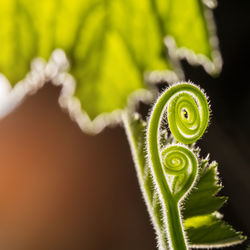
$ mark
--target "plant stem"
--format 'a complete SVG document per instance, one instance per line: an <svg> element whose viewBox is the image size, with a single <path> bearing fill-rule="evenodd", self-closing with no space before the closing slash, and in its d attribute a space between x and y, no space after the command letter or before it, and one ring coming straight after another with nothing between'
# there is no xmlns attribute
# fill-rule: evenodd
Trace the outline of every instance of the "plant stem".
<svg viewBox="0 0 250 250"><path fill-rule="evenodd" d="M170 247L170 248L176 250L188 250L187 245L185 240L184 231L182 227L182 223L180 214L178 204L174 199L168 199L168 201L166 205L166 213L168 229L167 228Z"/></svg>
<svg viewBox="0 0 250 250"><path fill-rule="evenodd" d="M166 177L163 168L160 155L159 142L159 133L162 115L167 104L171 97L178 91L180 87L184 88L188 88L191 86L181 84L169 89L160 96L156 102L149 117L146 138L148 157L149 162L158 193L159 193L164 215L165 224L167 228L165 227L170 249L177 250L187 250L187 244L185 240L181 219L178 206L178 200L174 199L172 194Z"/></svg>
<svg viewBox="0 0 250 250"><path fill-rule="evenodd" d="M143 197L147 207L147 209L150 215L151 221L155 230L157 237L157 243L159 250L169 250L167 236L164 228L161 213L161 208L154 205L159 204L155 201L158 200L159 195L153 187L152 175L148 173L149 169L147 165L147 162L144 148L146 143L145 140L145 128L138 120L136 124L135 121L131 119L130 115L126 112L124 112L123 117L124 129L125 129L134 162L138 180Z"/></svg>
<svg viewBox="0 0 250 250"><path fill-rule="evenodd" d="M123 116L124 127L126 132L136 168L137 175L142 192L149 212L151 216L152 222L156 231L158 240L158 245L160 250L172 249L177 250L186 250L187 248L186 244L179 210L178 205L178 200L174 198L169 189L164 183L164 178L160 178L159 182L161 183L162 187L165 191L163 196L160 194L159 189L152 189L152 185L153 181L151 175L146 173L145 169L147 164L144 148L146 144L144 132L145 132L145 127L138 127L136 130L135 126L127 113L124 113ZM153 198L155 192L162 197L164 201L160 202L162 208L157 208ZM164 209L164 223L161 217ZM161 167L159 170L161 173Z"/></svg>
<svg viewBox="0 0 250 250"><path fill-rule="evenodd" d="M164 218L167 222L165 224L167 228L166 229L165 227L170 249L175 250L188 250L187 245L184 234L184 230L183 230L181 218L178 206L178 201L174 199L174 198L170 191L169 187L162 171L162 167L152 162L152 168L154 176L154 177L157 181L158 187L158 191L160 194L162 200L161 202L164 209L163 213L165 214Z"/></svg>

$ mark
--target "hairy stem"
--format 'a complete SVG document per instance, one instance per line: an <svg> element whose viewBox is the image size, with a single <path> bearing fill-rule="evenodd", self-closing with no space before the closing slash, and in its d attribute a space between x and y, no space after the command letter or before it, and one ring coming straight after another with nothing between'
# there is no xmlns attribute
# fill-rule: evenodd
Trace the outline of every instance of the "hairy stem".
<svg viewBox="0 0 250 250"><path fill-rule="evenodd" d="M169 244L169 248L176 250L183 250L187 249L187 243L185 239L182 223L178 206L179 201L190 189L194 183L197 173L197 162L194 156L191 161L195 162L192 165L188 180L183 187L182 195L176 199L174 197L168 183L162 162L161 157L159 138L162 119L165 109L168 104L168 117L170 129L173 134L180 142L189 143L194 142L201 137L207 127L209 116L209 111L206 99L203 93L196 86L186 83L181 83L173 86L166 90L157 100L152 110L148 123L147 133L146 137L147 145L148 158L151 169L157 190L158 190L164 209L164 218L166 221ZM180 158L175 158L171 163L176 169L180 162ZM176 171L175 175L180 175L180 171ZM189 151L191 155L193 155L190 151L182 147L185 151ZM193 99L195 95L196 101ZM187 161L188 165L191 162ZM186 168L184 163L183 167Z"/></svg>
<svg viewBox="0 0 250 250"><path fill-rule="evenodd" d="M158 215L162 214L160 213L161 207L157 206L158 198L158 194L156 194L154 189L152 189L153 184L152 181L152 175L148 172L149 168L147 167L145 153L144 149L145 147L145 126L139 120L135 121L131 115L126 112L124 112L122 117L125 131L127 136L130 148L134 162L136 172L140 187L149 215L157 236L158 248L161 250L168 250L168 242L164 226L163 226L161 217Z"/></svg>
<svg viewBox="0 0 250 250"><path fill-rule="evenodd" d="M168 197L168 201L166 204L167 217L168 233L169 244L171 249L178 250L183 250L188 249L187 247L187 243L184 236L184 232L183 228L179 209L178 204L174 199L169 199Z"/></svg>
<svg viewBox="0 0 250 250"><path fill-rule="evenodd" d="M160 195L160 200L161 198L163 204L165 204L164 209L164 218L168 227L167 231L170 248L176 250L183 250L187 249L187 245L185 241L184 233L182 229L181 220L179 215L178 206L175 202L172 195L164 173L161 161L159 149L159 131L161 120L162 114L169 99L170 99L171 95L166 91L158 100L155 105L153 109L148 123L147 136L146 140L147 142L148 155L152 172L154 177L156 186Z"/></svg>

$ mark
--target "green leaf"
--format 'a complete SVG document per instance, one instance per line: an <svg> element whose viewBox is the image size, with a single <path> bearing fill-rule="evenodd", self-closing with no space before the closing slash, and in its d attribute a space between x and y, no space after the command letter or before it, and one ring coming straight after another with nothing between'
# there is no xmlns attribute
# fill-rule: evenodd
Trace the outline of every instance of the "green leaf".
<svg viewBox="0 0 250 250"><path fill-rule="evenodd" d="M185 54L188 59L193 58L192 62L201 63L210 73L221 68L218 58L217 44L211 43L216 39L213 31L209 28L212 24L212 18L208 19L205 14L212 11L199 0L172 1L168 0L122 0L118 1L110 0L45 0L41 1L25 0L0 0L0 72L5 75L13 86L22 80L31 69L30 64L33 59L39 57L48 60L55 49L59 48L64 51L70 66L69 72L74 76L76 84L70 83L72 90L66 95L66 91L62 91L65 95L61 104L67 108L83 129L87 128L88 124L98 126L100 130L112 121L117 122L120 112L113 112L125 108L132 93L142 89L146 89L145 81L154 82L162 79L172 81L178 80L181 71L177 62L180 57L179 49L187 48ZM41 82L50 81L58 83L65 87L68 83L63 73L66 69L54 64L44 68L44 76L38 81L27 88L31 91L42 86ZM141 99L145 99L145 93L141 91L139 95ZM169 42L169 36L175 44L176 49ZM167 36L167 40L168 50L163 42ZM59 56L54 60L52 56L52 62L61 60ZM100 119L99 114L107 114ZM87 117L91 118L86 121Z"/></svg>
<svg viewBox="0 0 250 250"><path fill-rule="evenodd" d="M222 247L235 245L240 243L246 239L246 237L242 236L241 232L236 232L233 228L223 221L221 220L221 216L216 214L209 214L207 215L199 216L186 219L184 223L185 228L188 236L191 242L190 247L201 248L212 247L210 246L217 247Z"/></svg>
<svg viewBox="0 0 250 250"><path fill-rule="evenodd" d="M182 211L184 222L185 231L190 245L190 247L201 248L205 248L222 247L240 243L246 239L240 232L237 232L230 226L222 220L222 216L217 211L224 203L226 201L226 197L220 197L216 196L222 186L218 182L217 163L214 162L210 163L208 158L199 161L200 170L198 180L195 186L182 205ZM126 131L136 168L141 190L149 212L151 220L156 232L158 239L158 243L163 249L167 249L167 239L165 238L164 229L162 210L158 201L159 200L159 196L153 184L153 179L150 173L149 167L145 158L145 122L142 121L139 116L134 117L128 113L124 117L124 122ZM167 144L171 143L173 140L173 136L168 136L168 139L160 140ZM198 154L199 149L195 148L195 150Z"/></svg>
<svg viewBox="0 0 250 250"><path fill-rule="evenodd" d="M218 164L215 162L210 163L208 158L201 161L200 164L200 169L199 178L190 196L184 202L184 208L182 212L184 217L185 218L189 218L187 217L202 215L216 211L221 208L222 205L226 202L227 198L225 197L214 196L219 192L222 187L219 183L218 185L217 168Z"/></svg>
<svg viewBox="0 0 250 250"><path fill-rule="evenodd" d="M182 0L168 1L167 5L165 0L156 0L156 9L163 28L168 37L167 36L166 42L170 49L173 49L175 53L177 53L180 58L186 58L191 62L196 62L198 61L204 65L208 72L212 73L217 71L215 65L210 63L213 61L221 67L221 59L217 49L217 44L218 42L214 33L215 27L212 21L212 14L207 6L203 4L202 0ZM212 47L207 41L212 38Z"/></svg>

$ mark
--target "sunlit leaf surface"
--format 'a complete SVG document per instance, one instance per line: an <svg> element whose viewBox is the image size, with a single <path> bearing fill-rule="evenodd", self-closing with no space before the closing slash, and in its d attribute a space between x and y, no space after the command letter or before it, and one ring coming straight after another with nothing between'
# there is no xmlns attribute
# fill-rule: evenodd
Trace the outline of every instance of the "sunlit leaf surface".
<svg viewBox="0 0 250 250"><path fill-rule="evenodd" d="M156 70L161 72L161 79L177 81L180 69L175 62L181 57L185 57L191 62L201 63L210 74L220 70L220 62L217 49L216 38L212 29L211 10L199 0L84 0L45 0L41 1L27 0L0 0L0 72L5 75L13 86L25 77L30 70L30 65L33 58L42 57L47 61L56 48L63 49L70 64L70 73L74 76L76 83L73 94L80 102L80 107L92 120L103 113L108 114L116 110L123 109L126 105L130 94L139 89L145 89L148 73ZM52 70L46 75L50 81ZM149 81L157 81L157 77L151 77ZM62 79L60 84L65 83Z"/></svg>

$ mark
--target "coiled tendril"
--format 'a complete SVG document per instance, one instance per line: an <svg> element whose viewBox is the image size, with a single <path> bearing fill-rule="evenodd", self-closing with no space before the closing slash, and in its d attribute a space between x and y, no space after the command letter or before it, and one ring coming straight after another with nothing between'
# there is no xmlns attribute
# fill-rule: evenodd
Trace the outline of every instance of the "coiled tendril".
<svg viewBox="0 0 250 250"><path fill-rule="evenodd" d="M178 145L173 145L175 146L170 146L165 148L162 152L162 161L164 168L165 172L171 175L178 175L186 172L188 168L190 165L190 150L182 146Z"/></svg>
<svg viewBox="0 0 250 250"><path fill-rule="evenodd" d="M152 170L154 181L161 198L162 206L165 212L167 235L169 242L170 249L178 250L183 249L187 249L187 243L185 239L178 205L180 200L185 196L192 187L195 181L197 174L198 165L196 157L192 151L184 145L178 144L165 146L161 151L160 138L160 132L161 122L163 118L166 107L169 126L171 132L177 141L184 144L191 144L198 140L204 132L208 124L209 118L209 107L205 96L199 88L192 84L188 83L179 83L168 88L157 100L153 108L149 119L147 131L147 149L149 161Z"/></svg>
<svg viewBox="0 0 250 250"><path fill-rule="evenodd" d="M168 249L177 250L187 250L188 246L183 228L179 205L181 201L192 187L197 176L198 163L195 155L189 148L182 144L189 144L193 143L201 137L207 127L209 119L209 107L205 96L199 88L192 84L186 82L173 85L160 95L152 110L147 125L146 137L148 160L150 166L154 185L159 196L159 200L163 215L163 225L159 225L159 232L165 234L165 238L167 239ZM176 144L161 145L161 142L165 144L168 140L162 138L161 123L164 118L166 108L167 110L167 116L170 130L178 143ZM153 206L152 210L156 209Z"/></svg>
<svg viewBox="0 0 250 250"><path fill-rule="evenodd" d="M161 153L162 164L164 168L164 172L173 176L174 176L172 183L171 189L172 193L177 200L183 197L193 184L197 174L198 166L197 160L194 154L186 147L182 145L172 145L165 148L163 150Z"/></svg>
<svg viewBox="0 0 250 250"><path fill-rule="evenodd" d="M161 121L162 121L166 107L167 107L167 115L170 131L178 142L185 144L191 144L198 140L203 134L208 124L209 118L209 109L206 97L199 88L192 84L188 83L179 83L168 88L158 99L153 109L149 120L147 137L149 158L156 181L156 182L160 184L165 193L168 192L172 193L179 200L191 187L195 180L197 172L197 161L195 156L190 149L181 144L167 146L161 152L159 142ZM176 176L171 183L171 187L170 187L166 178L164 178L165 173Z"/></svg>
<svg viewBox="0 0 250 250"><path fill-rule="evenodd" d="M176 93L169 101L168 108L168 121L170 129L175 138L179 141L185 144L189 144L194 142L198 140L203 134L206 129L208 123L209 111L206 99L203 93L200 90L200 94L197 96L189 92L184 92L184 91L180 93Z"/></svg>

